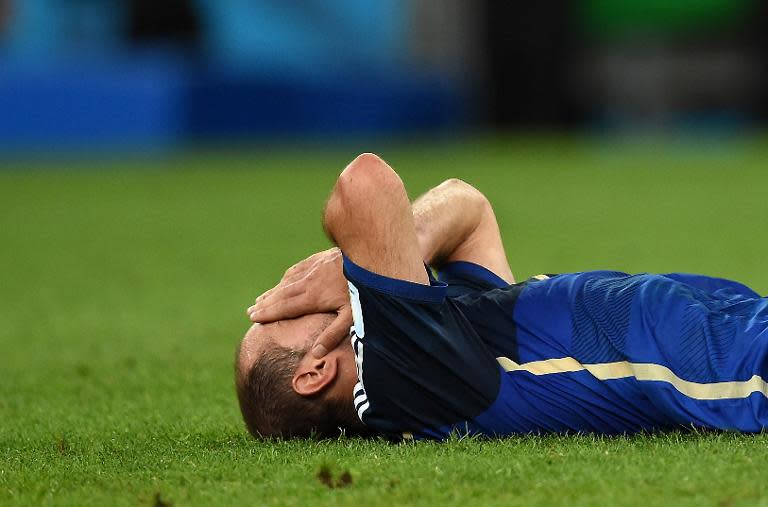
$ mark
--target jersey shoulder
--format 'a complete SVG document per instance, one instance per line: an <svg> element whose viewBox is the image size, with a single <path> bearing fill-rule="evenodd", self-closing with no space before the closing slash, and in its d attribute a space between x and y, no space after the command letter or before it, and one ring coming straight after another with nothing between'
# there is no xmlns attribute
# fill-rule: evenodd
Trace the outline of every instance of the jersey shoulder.
<svg viewBox="0 0 768 507"><path fill-rule="evenodd" d="M418 432L471 418L484 410L495 400L499 387L499 370L495 358L471 324L447 295L448 284L434 279L429 286L388 278L363 269L345 257L344 272L349 282L354 322L353 344L359 382L355 389L355 403L359 418L367 425L386 433Z"/></svg>

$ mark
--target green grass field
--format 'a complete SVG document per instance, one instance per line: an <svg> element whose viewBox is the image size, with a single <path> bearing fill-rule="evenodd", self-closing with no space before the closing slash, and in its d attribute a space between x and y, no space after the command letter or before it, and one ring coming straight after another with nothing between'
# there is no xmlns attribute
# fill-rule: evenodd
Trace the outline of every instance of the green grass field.
<svg viewBox="0 0 768 507"><path fill-rule="evenodd" d="M161 162L90 163L28 168L18 161L0 175L0 505L343 505L371 507L397 505L583 505L768 506L768 434L749 436L726 434L679 434L609 438L589 436L518 437L501 441L459 440L446 443L395 444L349 439L326 442L258 442L245 435L231 383L234 347L248 326L243 310L257 294L273 285L289 264L327 245L319 226L321 205L339 170L362 148L317 150L307 147L182 156ZM377 149L402 175L414 196L449 176L463 177L485 192L496 205L513 269L519 279L538 273L610 268L631 271L690 271L734 278L768 294L768 143L762 138L725 145L615 145L585 140L527 138L395 145Z"/></svg>

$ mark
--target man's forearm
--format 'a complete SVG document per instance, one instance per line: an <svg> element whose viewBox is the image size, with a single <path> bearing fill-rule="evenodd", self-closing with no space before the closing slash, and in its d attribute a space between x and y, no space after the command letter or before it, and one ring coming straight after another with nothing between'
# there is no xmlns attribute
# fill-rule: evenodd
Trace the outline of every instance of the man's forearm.
<svg viewBox="0 0 768 507"><path fill-rule="evenodd" d="M470 185L458 179L450 179L429 191L414 201L412 208L420 250L424 261L433 266L438 266L447 259L473 233L480 223L484 214L490 212L490 205L481 192Z"/></svg>
<svg viewBox="0 0 768 507"><path fill-rule="evenodd" d="M324 229L331 240L358 266L380 275L427 285L429 281L424 269L410 203L404 186L398 175L385 161L373 154L366 153L360 155L348 165L340 175L326 204L323 221Z"/></svg>

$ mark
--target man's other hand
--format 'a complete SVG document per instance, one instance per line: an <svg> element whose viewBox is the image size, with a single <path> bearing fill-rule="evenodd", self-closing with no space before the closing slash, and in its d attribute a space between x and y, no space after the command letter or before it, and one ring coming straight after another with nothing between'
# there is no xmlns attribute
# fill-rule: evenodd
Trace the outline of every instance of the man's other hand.
<svg viewBox="0 0 768 507"><path fill-rule="evenodd" d="M318 358L323 357L327 352L334 349L341 341L347 337L352 323L352 314L349 301L348 286L343 274L341 251L337 248L333 248L315 254L288 269L277 286L269 290L257 298L254 305L246 309L250 319L255 322L264 323L293 318L312 313L337 313L337 318L318 337L313 344L312 355Z"/></svg>

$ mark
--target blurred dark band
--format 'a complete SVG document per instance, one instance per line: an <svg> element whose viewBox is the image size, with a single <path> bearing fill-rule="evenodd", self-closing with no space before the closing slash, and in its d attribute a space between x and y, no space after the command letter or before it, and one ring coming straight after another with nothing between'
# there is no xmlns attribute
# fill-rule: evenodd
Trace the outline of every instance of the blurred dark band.
<svg viewBox="0 0 768 507"><path fill-rule="evenodd" d="M200 15L193 0L164 0L159 2L151 0L127 0L128 8L128 36L130 40L139 43L157 42L164 43L174 43L194 50L201 44L202 33Z"/></svg>
<svg viewBox="0 0 768 507"><path fill-rule="evenodd" d="M768 121L768 2L757 0L543 0L536 2L469 2L465 0L227 0L0 0L0 151L99 146L146 150L170 148L199 139L225 142L278 137L400 136L418 133L449 135L480 129L545 129L608 132L738 132L765 126Z"/></svg>

